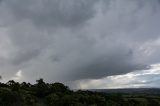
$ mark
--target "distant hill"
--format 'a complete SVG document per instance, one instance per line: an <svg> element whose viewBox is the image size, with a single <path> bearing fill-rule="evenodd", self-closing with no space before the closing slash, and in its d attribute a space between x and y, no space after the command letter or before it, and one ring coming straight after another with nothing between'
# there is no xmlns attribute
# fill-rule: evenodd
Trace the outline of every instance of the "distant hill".
<svg viewBox="0 0 160 106"><path fill-rule="evenodd" d="M89 91L93 91L107 93L122 93L137 94L160 94L160 88L126 88L124 89L89 89Z"/></svg>

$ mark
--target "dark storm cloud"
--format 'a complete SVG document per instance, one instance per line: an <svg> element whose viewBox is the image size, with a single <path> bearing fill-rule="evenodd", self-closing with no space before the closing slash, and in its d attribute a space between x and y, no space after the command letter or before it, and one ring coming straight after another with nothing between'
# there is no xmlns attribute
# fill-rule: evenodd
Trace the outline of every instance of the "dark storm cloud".
<svg viewBox="0 0 160 106"><path fill-rule="evenodd" d="M137 88L144 87L150 88L148 87L155 88L160 87L159 85L160 75L160 64L155 64L150 66L150 69L140 70L139 70L125 74L117 75L110 76L99 79L93 79L83 80L77 81L72 85L75 90L76 86L78 87L76 88L87 89L98 89L115 88Z"/></svg>
<svg viewBox="0 0 160 106"><path fill-rule="evenodd" d="M75 65L79 67L74 67L76 68L72 70L78 70L71 73L75 76L72 77L75 79L79 79L90 78L91 75L91 78L100 78L108 75L112 75L126 73L130 71L140 69L144 69L146 66L137 62L136 64L133 59L134 57L132 53L130 53L130 49L126 47L127 46L121 44L121 46L114 46L112 47L117 49L115 50L111 50L113 49L106 48L106 52L103 52L106 54L99 54L98 51L95 50L93 54L95 55L93 55L91 58L88 62L83 58L85 61L82 61L84 62L77 65ZM92 54L88 54L91 55L85 58L90 57ZM110 46L112 46L111 44ZM97 53L95 54L94 53Z"/></svg>
<svg viewBox="0 0 160 106"><path fill-rule="evenodd" d="M37 51L41 52L48 44L50 44L53 34L53 32L51 33L48 32L49 29L55 31L59 26L64 27L74 27L82 24L94 15L94 11L95 12L93 7L95 2L94 0L87 0L89 1L82 0L74 1L76 0L71 0L67 2L63 0L58 1L56 0L51 1L49 0L44 1L42 0L33 1L31 0L28 1L24 0L15 0L11 1L3 1L4 5L4 7L8 9L13 15L11 15L13 21L16 23L9 25L11 28L10 36L13 42L19 50L18 51L16 55L17 55L13 61L14 64L22 63L35 57L31 54L29 53L34 53ZM42 27L42 29L37 28L35 27ZM34 55L36 57L39 53L35 54Z"/></svg>
<svg viewBox="0 0 160 106"><path fill-rule="evenodd" d="M0 61L0 65L5 64L9 67L3 67L3 73L7 76L8 71L12 74L20 70L25 78L30 81L37 78L42 77L48 81L59 80L74 80L88 78L86 79L97 78L101 78L110 75L120 74L130 72L139 69L144 69L146 65L158 62L157 60L159 51L156 49L158 45L160 21L158 21L160 17L160 12L159 14L160 7L157 0L91 0L20 0L3 0L0 5L0 12L2 15L0 18L0 35L2 39L6 40L6 42L0 42L0 50L4 50L4 53L0 53L0 58L3 58L4 62Z"/></svg>
<svg viewBox="0 0 160 106"><path fill-rule="evenodd" d="M51 27L54 26L58 27L59 26L65 26L69 27L73 26L74 27L80 24L82 24L87 20L94 16L94 11L93 7L95 3L95 0L70 0L66 2L65 0L33 0L13 0L11 1L4 1L6 4L8 8L10 8L14 15L17 20L17 21L22 20L28 19L38 26L42 27L51 26Z"/></svg>
<svg viewBox="0 0 160 106"><path fill-rule="evenodd" d="M33 59L31 58L35 58L38 54L39 56L40 51L36 50L29 51L29 49L26 53L25 50L22 50L20 53L20 50L18 54L17 52L17 56L16 54L12 63L15 65L23 64L23 62L28 62L26 61Z"/></svg>

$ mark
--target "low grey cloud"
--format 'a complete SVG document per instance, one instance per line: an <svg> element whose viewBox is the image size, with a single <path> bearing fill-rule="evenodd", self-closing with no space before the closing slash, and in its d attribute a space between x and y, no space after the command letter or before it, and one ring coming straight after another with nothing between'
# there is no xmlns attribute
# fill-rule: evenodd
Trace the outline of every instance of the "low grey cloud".
<svg viewBox="0 0 160 106"><path fill-rule="evenodd" d="M79 80L75 81L74 83L72 82L71 86L75 89L79 88L82 89L104 89L109 88L107 89L128 88L151 88L159 88L160 74L160 64L154 64L150 66L150 69L140 70L136 70L136 71L125 74L117 75L110 76L99 79L95 79Z"/></svg>
<svg viewBox="0 0 160 106"><path fill-rule="evenodd" d="M70 0L66 2L65 0L44 0L36 0L32 1L32 0L27 1L23 0L14 0L10 1L6 0L8 1L4 1L4 5L6 5L6 8L9 8L13 14L15 19L16 20L18 21L29 20L38 27L42 27L44 28L49 26L50 27L54 27L52 26L59 27L57 26L64 27L62 26L74 27L80 24L82 24L87 20L94 16L94 12L95 12L93 7L96 1L94 0Z"/></svg>
<svg viewBox="0 0 160 106"><path fill-rule="evenodd" d="M160 45L159 40L160 31L159 30L160 24L159 20L160 16L159 9L160 11L160 5L158 0L105 0L68 0L66 3L66 0L26 0L2 0L0 4L0 12L2 15L0 18L0 39L0 51L4 51L0 53L0 63L2 76L9 78L12 78L14 74L21 70L21 75L23 76L22 80L32 81L42 76L47 81L71 81L83 79L98 79L107 76L123 74L137 70L146 69L147 65L158 63L159 53L158 49Z"/></svg>

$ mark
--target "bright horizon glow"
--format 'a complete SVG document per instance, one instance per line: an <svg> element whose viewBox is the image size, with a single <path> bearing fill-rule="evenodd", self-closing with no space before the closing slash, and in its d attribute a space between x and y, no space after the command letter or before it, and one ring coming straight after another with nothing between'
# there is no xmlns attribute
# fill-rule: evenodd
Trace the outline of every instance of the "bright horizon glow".
<svg viewBox="0 0 160 106"><path fill-rule="evenodd" d="M156 63L158 64L153 64L149 66L151 68L144 70L138 70L128 73L120 75L116 75L110 76L100 79L89 79L76 81L75 84L77 84L77 88L84 89L111 89L128 88L145 88L156 87L160 87L159 85L153 85L151 84L156 83L157 80L160 80L160 63ZM151 77L154 75L158 75L153 78Z"/></svg>

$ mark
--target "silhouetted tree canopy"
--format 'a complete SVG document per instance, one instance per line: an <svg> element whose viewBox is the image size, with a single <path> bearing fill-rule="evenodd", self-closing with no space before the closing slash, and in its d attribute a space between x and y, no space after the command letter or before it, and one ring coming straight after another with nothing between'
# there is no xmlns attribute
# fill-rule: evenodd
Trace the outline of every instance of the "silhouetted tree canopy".
<svg viewBox="0 0 160 106"><path fill-rule="evenodd" d="M41 78L37 80L36 79L36 84L32 84L25 82L20 83L13 80L11 80L6 83L0 83L0 106L160 106L160 95L136 94L128 94L108 93L101 93L83 90L71 91L68 87L63 84L58 82L52 83L45 83L43 79Z"/></svg>

